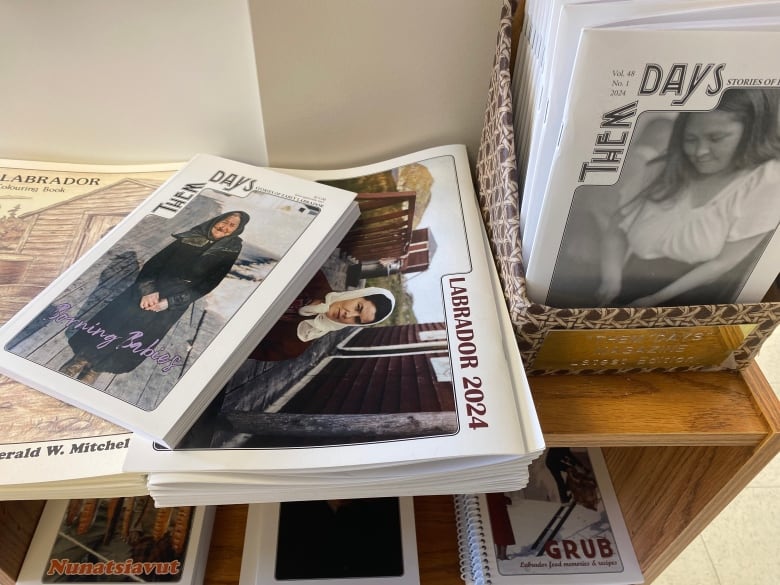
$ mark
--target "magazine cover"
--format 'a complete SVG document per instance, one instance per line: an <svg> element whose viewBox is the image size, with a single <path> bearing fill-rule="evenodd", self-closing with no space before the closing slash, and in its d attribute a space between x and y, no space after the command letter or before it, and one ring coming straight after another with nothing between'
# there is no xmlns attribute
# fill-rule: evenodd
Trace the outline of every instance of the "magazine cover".
<svg viewBox="0 0 780 585"><path fill-rule="evenodd" d="M702 13L710 14L715 7L739 4L740 10L745 11L745 2L741 0L654 0L650 2L627 2L620 0L593 2L586 0L546 0L541 3L546 5L549 12L545 27L538 27L538 43L544 50L543 70L534 86L540 95L534 121L524 126L533 132L532 151L533 160L526 174L521 206L522 247L524 262L526 267L533 247L534 237L559 136L560 127L569 89L581 31L588 27L618 24L629 19L650 18L661 14L668 22L681 21Z"/></svg>
<svg viewBox="0 0 780 585"><path fill-rule="evenodd" d="M208 552L215 509L199 507L155 508L150 496L124 498L52 500L46 504L17 581L18 585L40 585L48 583L91 583L95 584L168 582L195 585L202 583Z"/></svg>
<svg viewBox="0 0 780 585"><path fill-rule="evenodd" d="M324 580L333 585L366 585L370 584L415 585L420 583L412 498L387 497L383 498L318 500L249 505L239 585L268 585L276 583L312 583Z"/></svg>
<svg viewBox="0 0 780 585"><path fill-rule="evenodd" d="M542 450L541 434L497 282L476 203L464 147L458 146L431 149L367 167L337 171L289 171L359 193L360 219L261 343L252 348L248 358L173 452L145 441L134 442L126 463L127 470L158 472L263 472L267 481L269 472L329 471L406 464L434 468L433 459L454 467L476 464L517 462ZM510 483L523 482L516 464Z"/></svg>
<svg viewBox="0 0 780 585"><path fill-rule="evenodd" d="M317 257L340 239L357 216L354 194L210 155L199 155L108 232L99 219L106 209L92 207L84 211L82 230L102 229L100 241L0 330L3 358L0 372L164 444L175 444L245 356L241 354L245 341L258 341L318 266Z"/></svg>
<svg viewBox="0 0 780 585"><path fill-rule="evenodd" d="M98 240L101 235L134 209L185 163L150 165L74 165L0 159L0 325L20 310ZM146 494L145 478L140 474L122 474L121 470L130 434L123 428L4 376L0 376L0 446L5 456L0 459L0 494L5 499L43 499L80 497Z"/></svg>
<svg viewBox="0 0 780 585"><path fill-rule="evenodd" d="M614 584L630 585L642 583L643 579L611 483L600 449L551 447L529 467L529 483L522 491L481 494L477 496L456 496L461 554L465 568L464 579L469 583L511 584L515 585ZM482 539L483 547L474 546L475 539Z"/></svg>
<svg viewBox="0 0 780 585"><path fill-rule="evenodd" d="M558 146L527 271L528 295L535 301L559 307L620 306L667 306L760 301L777 275L780 241L776 234L780 216L780 204L774 194L780 179L778 108L780 85L771 64L754 56L775 53L780 46L777 33L758 30L675 30L623 29L619 28L585 29L582 33Z"/></svg>

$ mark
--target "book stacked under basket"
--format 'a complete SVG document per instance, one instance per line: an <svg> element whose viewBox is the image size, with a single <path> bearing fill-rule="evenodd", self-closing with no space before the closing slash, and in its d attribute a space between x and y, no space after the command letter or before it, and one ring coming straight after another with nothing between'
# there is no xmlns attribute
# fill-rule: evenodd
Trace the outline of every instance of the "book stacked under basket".
<svg viewBox="0 0 780 585"><path fill-rule="evenodd" d="M520 234L520 199L515 141L511 71L513 26L519 21L514 17L515 3L507 0L504 4L477 166L480 204L520 351L528 374L710 370L739 369L749 364L780 320L780 302L654 307L557 308L531 301L527 293Z"/></svg>

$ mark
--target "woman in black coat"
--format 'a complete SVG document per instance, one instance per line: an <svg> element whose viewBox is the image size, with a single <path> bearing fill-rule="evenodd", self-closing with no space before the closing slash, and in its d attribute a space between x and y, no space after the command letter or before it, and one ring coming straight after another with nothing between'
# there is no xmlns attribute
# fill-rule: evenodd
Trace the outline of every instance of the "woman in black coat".
<svg viewBox="0 0 780 585"><path fill-rule="evenodd" d="M131 348L156 346L191 304L214 289L228 273L241 252L242 242L240 236L250 216L242 211L230 211L222 214L189 230L173 235L175 241L156 254L145 263L134 283L90 319L90 323L99 323L103 329L117 336L116 342L111 344L99 343L93 335L81 330L70 337L68 342L75 355L59 369L66 375L93 384L101 371L117 374L130 372L146 358L142 353Z"/></svg>

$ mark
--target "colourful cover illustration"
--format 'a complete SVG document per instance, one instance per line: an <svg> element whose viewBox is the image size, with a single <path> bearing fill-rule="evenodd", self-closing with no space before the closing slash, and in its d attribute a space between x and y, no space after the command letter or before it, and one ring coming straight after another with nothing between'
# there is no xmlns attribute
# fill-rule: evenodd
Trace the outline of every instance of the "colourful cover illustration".
<svg viewBox="0 0 780 585"><path fill-rule="evenodd" d="M0 159L0 325L20 310L94 244L105 233L139 205L185 163L150 165L71 165ZM52 493L59 498L141 494L146 492L144 477L120 474L129 432L91 413L65 403L5 376L0 376L0 444L7 456L0 460L0 492L7 499L28 498L46 499Z"/></svg>
<svg viewBox="0 0 780 585"><path fill-rule="evenodd" d="M551 447L529 467L529 482L523 490L482 494L475 496L455 496L465 580L469 584L532 584L563 585L567 583L632 585L644 582L634 552L600 449Z"/></svg>
<svg viewBox="0 0 780 585"><path fill-rule="evenodd" d="M155 508L150 496L124 498L53 500L47 504L22 569L18 584L71 583L132 583L173 582L193 584L201 580L206 558L197 558L207 552L214 509L199 507Z"/></svg>

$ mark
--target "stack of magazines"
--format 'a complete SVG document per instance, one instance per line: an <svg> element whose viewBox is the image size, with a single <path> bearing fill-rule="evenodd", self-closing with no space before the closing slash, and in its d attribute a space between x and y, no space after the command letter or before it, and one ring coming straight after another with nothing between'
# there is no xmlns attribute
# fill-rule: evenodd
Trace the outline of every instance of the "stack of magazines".
<svg viewBox="0 0 780 585"><path fill-rule="evenodd" d="M156 504L168 506L390 496L520 489L527 481L528 464L543 451L543 440L481 220L464 146L445 146L364 167L333 171L269 170L201 154L169 178L125 218L108 204L139 184L129 175L115 182L90 180L90 168L67 175L83 192L7 220L19 223L19 249L39 264L30 236L48 211L80 239L99 242L0 328L3 372L14 379L15 397L26 400L33 388L107 421L107 429L91 421L67 446L62 436L26 438L3 446L31 468L35 458L85 462L80 473L98 476L109 467L87 469L100 453L129 477L145 477ZM20 169L6 161L6 177L45 177L48 186L66 170ZM125 443L106 438L114 424L135 433ZM20 474L3 487L20 492L28 481ZM88 247L83 243L70 249L71 260Z"/></svg>
<svg viewBox="0 0 780 585"><path fill-rule="evenodd" d="M698 0L641 2L557 0L526 1L513 78L517 154L522 182L521 223L523 256L530 300L556 307L666 306L760 302L777 276L780 262L780 203L775 195L780 183L780 139L778 135L779 80L771 57L780 50L780 20L777 2L732 0L704 2Z"/></svg>

